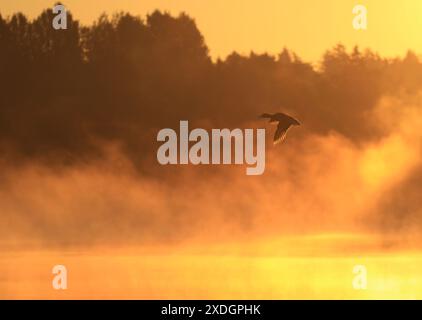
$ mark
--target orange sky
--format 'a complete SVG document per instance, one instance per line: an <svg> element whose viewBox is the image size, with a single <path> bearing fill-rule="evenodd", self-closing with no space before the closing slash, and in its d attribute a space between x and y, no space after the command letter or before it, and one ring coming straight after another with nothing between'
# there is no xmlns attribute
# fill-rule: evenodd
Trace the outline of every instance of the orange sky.
<svg viewBox="0 0 422 320"><path fill-rule="evenodd" d="M322 0L318 1L308 0L229 0L119 0L66 0L62 2L85 24L91 22L103 12L127 11L144 16L148 12L157 8L169 11L174 14L184 11L195 18L200 29L204 35L213 57L224 57L234 50L243 53L251 51L277 53L285 46L295 51L305 60L314 62L318 61L324 51L340 41L349 47L358 44L363 47L370 47L387 56L403 55L409 48L422 53L422 44L420 33L422 26L422 0L404 0L400 1L390 0ZM56 1L46 0L0 0L0 12L5 16L19 10L32 17L40 13L42 9L52 5ZM368 10L368 31L357 31L352 28L352 8L357 4L365 4Z"/></svg>

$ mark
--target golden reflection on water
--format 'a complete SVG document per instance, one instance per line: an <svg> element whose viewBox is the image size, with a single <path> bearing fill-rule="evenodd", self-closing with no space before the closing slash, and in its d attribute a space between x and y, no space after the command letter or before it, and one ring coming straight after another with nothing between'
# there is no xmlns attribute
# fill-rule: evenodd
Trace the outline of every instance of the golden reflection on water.
<svg viewBox="0 0 422 320"><path fill-rule="evenodd" d="M359 255L360 245L369 245L367 239L337 235L324 236L299 237L274 241L265 241L246 244L227 244L223 246L164 248L131 248L115 250L98 249L82 252L24 251L4 252L0 253L0 298L47 299L422 299L422 255L417 252L368 250ZM58 264L64 264L68 270L68 290L57 291L52 288L52 267ZM353 289L353 267L358 264L366 266L368 283L366 291ZM286 248L302 248L295 252Z"/></svg>

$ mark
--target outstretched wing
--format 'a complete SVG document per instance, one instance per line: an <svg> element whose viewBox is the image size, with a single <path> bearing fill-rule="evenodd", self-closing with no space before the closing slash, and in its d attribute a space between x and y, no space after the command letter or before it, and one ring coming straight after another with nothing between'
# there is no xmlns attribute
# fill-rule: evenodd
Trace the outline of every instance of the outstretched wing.
<svg viewBox="0 0 422 320"><path fill-rule="evenodd" d="M280 121L278 125L274 136L274 140L273 143L276 144L277 144L281 142L285 139L288 129L292 126L291 125L289 122L285 121Z"/></svg>
<svg viewBox="0 0 422 320"><path fill-rule="evenodd" d="M274 119L281 122L282 123L288 123L296 125L300 125L300 123L294 118L286 114L282 113L278 113L274 115Z"/></svg>
<svg viewBox="0 0 422 320"><path fill-rule="evenodd" d="M273 115L266 113L264 113L259 117L264 118L271 118L272 116Z"/></svg>

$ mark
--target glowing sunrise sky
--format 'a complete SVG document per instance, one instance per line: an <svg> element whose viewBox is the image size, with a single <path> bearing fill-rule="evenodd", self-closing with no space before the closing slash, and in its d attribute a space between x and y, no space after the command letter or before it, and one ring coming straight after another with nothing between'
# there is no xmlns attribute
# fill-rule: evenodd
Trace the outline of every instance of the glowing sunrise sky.
<svg viewBox="0 0 422 320"><path fill-rule="evenodd" d="M110 13L118 11L126 11L143 17L154 9L166 10L176 15L183 11L194 17L204 37L213 57L224 57L234 50L243 53L248 53L252 50L259 53L263 52L278 53L285 47L291 49L306 61L317 62L325 50L340 42L350 48L356 44L362 47L370 47L385 56L393 57L398 55L402 56L409 49L422 53L422 41L420 35L422 28L422 0L404 0L400 1L390 0L322 0L318 1L308 0L287 1L283 0L201 0L65 0L63 2L83 24L89 24L103 12ZM45 0L0 0L0 12L4 17L20 10L32 18L46 8L52 6L57 1ZM364 4L368 10L368 31L357 31L352 28L352 8L358 4Z"/></svg>

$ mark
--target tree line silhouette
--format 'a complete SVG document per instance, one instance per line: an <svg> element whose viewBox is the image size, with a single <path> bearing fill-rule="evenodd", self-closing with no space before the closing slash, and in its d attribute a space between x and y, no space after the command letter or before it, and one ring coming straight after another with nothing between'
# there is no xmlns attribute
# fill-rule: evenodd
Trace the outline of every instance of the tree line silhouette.
<svg viewBox="0 0 422 320"><path fill-rule="evenodd" d="M91 26L83 26L69 14L67 30L54 30L52 26L53 12L49 9L32 21L20 13L5 18L0 16L0 147L3 155L21 159L46 158L53 161L88 158L101 153L99 146L104 142L118 142L130 158L136 161L143 158L147 150L153 146L157 129L177 126L180 119L207 126L231 127L254 121L261 112L285 111L297 116L304 124L305 132L322 133L336 131L357 143L378 137L377 125L368 118L368 112L374 107L381 96L401 92L412 93L422 89L422 64L417 55L410 51L404 58L385 59L372 51L355 48L349 53L341 44L326 52L317 68L285 48L278 56L252 53L243 55L234 52L224 59L212 60L204 39L192 18L183 13L176 17L164 12L156 11L142 18L123 12L110 17L103 15Z"/></svg>

